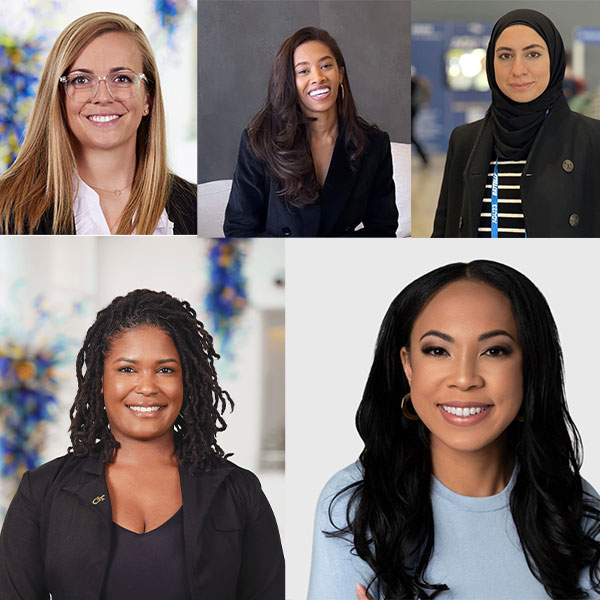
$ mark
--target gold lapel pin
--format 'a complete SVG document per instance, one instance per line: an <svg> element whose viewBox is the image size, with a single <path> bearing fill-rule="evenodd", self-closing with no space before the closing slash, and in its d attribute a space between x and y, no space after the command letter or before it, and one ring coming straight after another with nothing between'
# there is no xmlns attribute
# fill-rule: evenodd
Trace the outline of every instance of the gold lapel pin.
<svg viewBox="0 0 600 600"><path fill-rule="evenodd" d="M105 496L103 493L101 496L97 496L92 502L93 505L96 505L101 502L105 500Z"/></svg>

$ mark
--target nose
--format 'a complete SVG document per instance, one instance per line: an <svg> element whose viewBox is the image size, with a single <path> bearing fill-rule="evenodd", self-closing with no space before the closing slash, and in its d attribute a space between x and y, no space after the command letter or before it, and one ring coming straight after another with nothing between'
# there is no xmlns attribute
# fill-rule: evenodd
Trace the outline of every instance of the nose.
<svg viewBox="0 0 600 600"><path fill-rule="evenodd" d="M320 68L318 67L313 67L311 71L311 84L314 83L320 83L324 80L324 76Z"/></svg>
<svg viewBox="0 0 600 600"><path fill-rule="evenodd" d="M479 371L476 357L472 357L465 353L456 357L453 365L453 370L450 376L448 383L450 387L454 387L462 391L467 391L471 389L476 389L483 386L484 380Z"/></svg>
<svg viewBox="0 0 600 600"><path fill-rule="evenodd" d="M99 80L98 87L94 96L89 100L97 103L110 102L114 101L108 89L107 79L105 78Z"/></svg>
<svg viewBox="0 0 600 600"><path fill-rule="evenodd" d="M143 396L152 396L158 394L158 390L155 379L154 373L140 373L139 376L136 389L136 393L137 393Z"/></svg>
<svg viewBox="0 0 600 600"><path fill-rule="evenodd" d="M516 55L512 64L512 72L513 76L517 77L525 75L527 72L527 66L523 58Z"/></svg>

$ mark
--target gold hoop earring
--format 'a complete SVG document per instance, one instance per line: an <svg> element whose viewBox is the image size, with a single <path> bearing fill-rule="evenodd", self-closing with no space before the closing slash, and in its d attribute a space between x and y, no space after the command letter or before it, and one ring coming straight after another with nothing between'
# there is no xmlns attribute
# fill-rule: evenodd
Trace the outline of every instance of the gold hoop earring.
<svg viewBox="0 0 600 600"><path fill-rule="evenodd" d="M343 83L340 83L341 90L341 94L342 100L344 100L345 94Z"/></svg>
<svg viewBox="0 0 600 600"><path fill-rule="evenodd" d="M408 409L406 405L407 401L411 401L411 395L409 391L402 399L401 402L401 408L404 415L407 419L412 420L420 420L419 416L415 413L411 413Z"/></svg>
<svg viewBox="0 0 600 600"><path fill-rule="evenodd" d="M519 415L515 418L515 421L521 423L525 422L525 418L523 416Z"/></svg>

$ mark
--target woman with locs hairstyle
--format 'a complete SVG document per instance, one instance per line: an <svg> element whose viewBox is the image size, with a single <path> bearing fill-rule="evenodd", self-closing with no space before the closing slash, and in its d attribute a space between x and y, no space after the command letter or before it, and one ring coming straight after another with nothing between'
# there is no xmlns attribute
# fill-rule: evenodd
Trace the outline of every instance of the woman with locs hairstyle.
<svg viewBox="0 0 600 600"><path fill-rule="evenodd" d="M373 363L355 422L365 445L358 462L336 474L321 493L316 515L309 600L436 598L512 599L517 598L600 598L600 501L595 491L580 477L581 445L579 434L568 412L563 386L563 361L557 329L546 300L530 280L512 268L489 260L443 266L411 282L390 305L378 335Z"/></svg>
<svg viewBox="0 0 600 600"><path fill-rule="evenodd" d="M456 128L450 137L443 181L433 227L433 237L579 237L600 236L600 211L595 200L600 186L600 173L593 158L600 155L600 122L571 111L564 96L565 51L560 33L546 16L534 10L521 9L508 12L494 26L487 50L486 70L493 100L484 119Z"/></svg>
<svg viewBox="0 0 600 600"><path fill-rule="evenodd" d="M395 202L390 137L358 116L349 82L346 64L336 41L324 30L314 27L304 27L288 38L277 53L271 69L266 102L242 135L237 165L225 217L224 232L227 237L280 236L372 236L394 236L397 228L398 214Z"/></svg>
<svg viewBox="0 0 600 600"><path fill-rule="evenodd" d="M76 361L78 389L71 411L71 447L69 453L25 474L8 510L0 536L0 597L4 600L82 598L92 600L121 600L132 598L186 600L198 598L283 600L284 594L284 563L276 521L255 475L229 462L215 436L226 428L223 411L234 406L228 393L219 386L213 361L218 357L211 338L189 304L160 291L136 290L114 300L100 312L87 334Z"/></svg>
<svg viewBox="0 0 600 600"><path fill-rule="evenodd" d="M197 203L195 186L171 173L167 164L165 116L157 65L147 38L139 26L123 15L106 12L97 12L79 17L61 33L51 49L42 73L38 91L23 144L14 163L0 178L0 233L35 234L196 234Z"/></svg>

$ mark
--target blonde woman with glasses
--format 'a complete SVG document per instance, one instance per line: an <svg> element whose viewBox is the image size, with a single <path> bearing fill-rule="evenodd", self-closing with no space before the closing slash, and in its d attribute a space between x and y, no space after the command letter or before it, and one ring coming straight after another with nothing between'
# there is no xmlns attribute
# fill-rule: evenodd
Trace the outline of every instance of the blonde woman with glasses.
<svg viewBox="0 0 600 600"><path fill-rule="evenodd" d="M38 92L25 139L17 159L4 175L0 176L0 233L23 234L196 234L197 199L195 186L174 175L167 166L164 109L156 63L148 40L139 26L123 15L105 12L98 12L78 18L61 33L51 50L42 74Z"/></svg>

